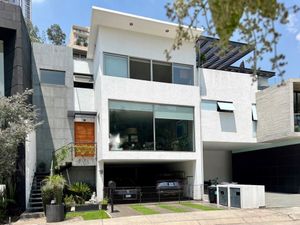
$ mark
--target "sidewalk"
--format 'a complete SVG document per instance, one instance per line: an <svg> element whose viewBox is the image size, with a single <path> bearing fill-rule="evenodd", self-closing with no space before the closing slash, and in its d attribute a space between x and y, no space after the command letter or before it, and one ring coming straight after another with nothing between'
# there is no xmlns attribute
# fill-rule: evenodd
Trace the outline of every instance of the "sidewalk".
<svg viewBox="0 0 300 225"><path fill-rule="evenodd" d="M227 210L213 211L204 211L181 213L175 213L141 216L135 216L115 218L100 220L83 221L79 218L74 219L58 223L50 223L56 225L93 225L97 224L102 225L151 225L155 224L164 225L202 225L237 224L247 224L270 225L283 225L294 224L292 225L300 224L300 207L295 207L293 208L271 209ZM37 219L25 220L14 223L16 225L42 225L47 224L44 217Z"/></svg>

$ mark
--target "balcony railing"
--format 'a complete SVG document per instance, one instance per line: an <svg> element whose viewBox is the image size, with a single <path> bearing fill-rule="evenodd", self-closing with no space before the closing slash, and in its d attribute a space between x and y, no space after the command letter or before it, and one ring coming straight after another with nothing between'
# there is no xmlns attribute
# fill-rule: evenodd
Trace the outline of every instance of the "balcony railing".
<svg viewBox="0 0 300 225"><path fill-rule="evenodd" d="M66 145L65 145L53 152L53 158L52 163L51 170L60 170L65 167L67 167L73 163L73 162L77 162L84 160L83 162L88 162L86 161L89 160L95 160L96 158L96 152L97 146L95 142L85 142L75 143L73 142ZM82 164L84 167L84 163Z"/></svg>
<svg viewBox="0 0 300 225"><path fill-rule="evenodd" d="M300 113L294 113L294 131L296 132L300 132Z"/></svg>

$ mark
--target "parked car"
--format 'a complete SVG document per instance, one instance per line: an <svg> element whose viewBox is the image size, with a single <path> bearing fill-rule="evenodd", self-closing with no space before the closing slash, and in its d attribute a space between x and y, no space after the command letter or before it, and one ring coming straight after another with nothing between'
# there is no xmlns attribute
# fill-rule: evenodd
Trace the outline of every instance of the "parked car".
<svg viewBox="0 0 300 225"><path fill-rule="evenodd" d="M182 194L183 190L183 185L182 185L180 180L172 179L168 180L158 180L157 182L156 189L158 194L163 195L169 195L167 196Z"/></svg>

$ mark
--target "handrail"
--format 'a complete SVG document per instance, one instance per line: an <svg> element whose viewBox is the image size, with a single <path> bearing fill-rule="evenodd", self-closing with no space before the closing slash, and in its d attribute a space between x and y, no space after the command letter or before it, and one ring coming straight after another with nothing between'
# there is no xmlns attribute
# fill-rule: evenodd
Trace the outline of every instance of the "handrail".
<svg viewBox="0 0 300 225"><path fill-rule="evenodd" d="M50 168L51 174L54 174L55 169L56 170L65 163L73 161L75 157L96 157L96 152L97 146L96 142L71 142L59 148L52 153L51 170Z"/></svg>

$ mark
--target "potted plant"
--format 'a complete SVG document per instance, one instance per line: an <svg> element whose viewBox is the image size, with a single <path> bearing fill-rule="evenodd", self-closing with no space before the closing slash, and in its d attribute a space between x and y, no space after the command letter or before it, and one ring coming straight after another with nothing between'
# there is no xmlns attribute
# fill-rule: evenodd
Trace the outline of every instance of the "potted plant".
<svg viewBox="0 0 300 225"><path fill-rule="evenodd" d="M106 198L104 198L101 202L101 209L103 210L107 210L108 203L108 199Z"/></svg>
<svg viewBox="0 0 300 225"><path fill-rule="evenodd" d="M42 191L42 198L44 206L47 222L59 222L64 220L64 204L62 203L63 195L63 190L66 182L63 176L59 175L51 175L53 176L49 176L43 181L43 185L41 189Z"/></svg>
<svg viewBox="0 0 300 225"><path fill-rule="evenodd" d="M65 208L66 210L64 211L69 212L70 212L72 207L74 207L76 204L75 200L73 196L73 195L68 196L67 194L66 197L64 199Z"/></svg>

